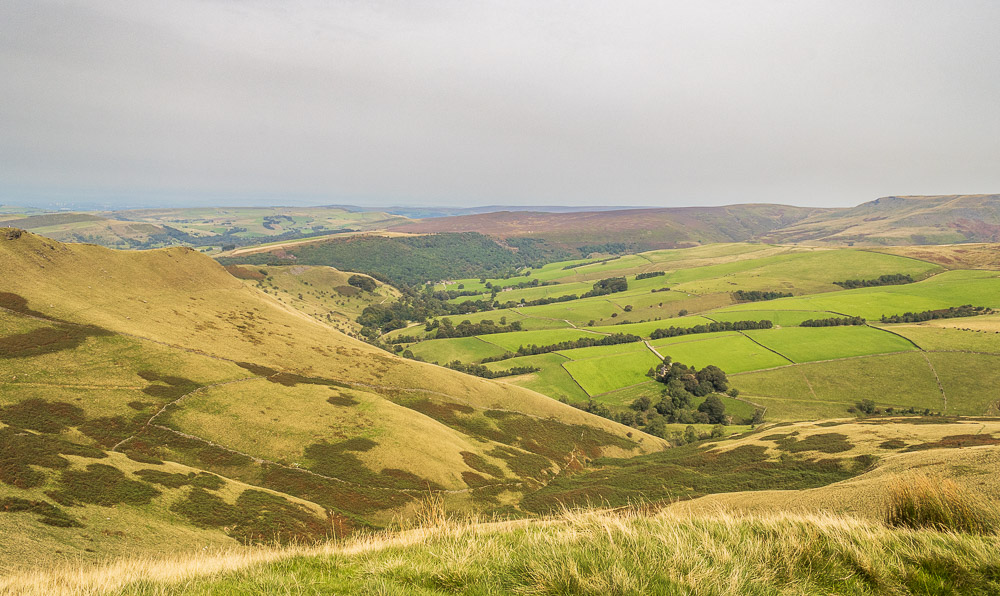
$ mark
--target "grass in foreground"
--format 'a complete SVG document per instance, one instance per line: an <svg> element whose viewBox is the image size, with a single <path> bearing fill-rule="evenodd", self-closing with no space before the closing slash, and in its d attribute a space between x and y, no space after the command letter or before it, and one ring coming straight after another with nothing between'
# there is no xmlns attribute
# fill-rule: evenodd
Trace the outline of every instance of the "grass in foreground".
<svg viewBox="0 0 1000 596"><path fill-rule="evenodd" d="M742 515L720 512L690 517L667 512L654 515L606 511L566 514L544 521L477 524L446 522L434 527L392 535L379 535L313 548L259 549L164 561L128 560L91 571L65 570L0 581L0 590L25 593L142 594L456 594L986 594L1000 590L995 571L1000 564L1000 541L998 537L891 528L879 523L838 516L801 514Z"/></svg>
<svg viewBox="0 0 1000 596"><path fill-rule="evenodd" d="M945 531L950 530L974 534L994 534L1000 526L1000 517L997 513L994 505L982 497L960 486L950 479L913 474L908 477L896 478L889 486L889 508L886 520L890 526L917 528L930 528Z"/></svg>

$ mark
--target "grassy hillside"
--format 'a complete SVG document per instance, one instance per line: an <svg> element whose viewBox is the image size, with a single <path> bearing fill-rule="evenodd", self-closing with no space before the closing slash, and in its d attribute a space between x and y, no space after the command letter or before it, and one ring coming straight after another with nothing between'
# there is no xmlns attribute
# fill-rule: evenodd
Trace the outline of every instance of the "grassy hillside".
<svg viewBox="0 0 1000 596"><path fill-rule="evenodd" d="M548 497L561 495L569 500L552 501L555 514L535 520L485 521L447 516L436 501L424 501L418 527L389 534L374 534L318 545L201 553L197 555L127 559L85 570L68 568L13 575L0 581L0 589L20 593L150 594L337 593L444 594L523 593L594 594L988 594L996 592L1000 519L996 514L1000 433L998 421L898 419L859 422L844 420L776 426L734 440L686 447L630 460L600 460L598 469L558 479ZM635 494L640 501L615 509L566 510L554 503L624 504ZM710 493L664 505L659 498ZM902 514L899 505L908 502L919 508Z"/></svg>
<svg viewBox="0 0 1000 596"><path fill-rule="evenodd" d="M354 273L341 271L330 267L320 267L300 265L290 266L255 267L234 265L227 267L227 271L236 277L274 297L280 302L284 303L329 325L344 333L355 334L361 329L356 319L367 306L389 303L399 298L400 292L390 285L373 280L376 286L375 290L366 290L350 285L349 280Z"/></svg>
<svg viewBox="0 0 1000 596"><path fill-rule="evenodd" d="M775 242L818 242L836 244L851 242L886 245L941 244L972 242L1000 242L1000 195L947 195L943 196L894 196L877 199L849 209L832 211L812 215L791 225L764 235L762 239Z"/></svg>
<svg viewBox="0 0 1000 596"><path fill-rule="evenodd" d="M450 507L465 510L516 512L522 496L542 486L565 465L585 466L593 457L659 451L663 442L518 387L491 382L430 365L402 359L341 334L331 326L230 275L212 260L187 248L122 253L91 245L65 245L27 233L7 232L0 239L0 498L36 503L0 519L23 519L49 511L49 517L76 521L39 531L36 523L14 538L50 560L64 557L100 557L157 540L172 549L192 548L206 531L215 543L254 540L266 535L285 539L316 539L405 516L420 495L444 489ZM201 472L223 479L223 488L198 485ZM141 539L113 527L135 528L148 516ZM308 272L274 271L275 286L283 275L309 279ZM28 562L13 556L3 561L8 568ZM95 510L110 522L94 524Z"/></svg>

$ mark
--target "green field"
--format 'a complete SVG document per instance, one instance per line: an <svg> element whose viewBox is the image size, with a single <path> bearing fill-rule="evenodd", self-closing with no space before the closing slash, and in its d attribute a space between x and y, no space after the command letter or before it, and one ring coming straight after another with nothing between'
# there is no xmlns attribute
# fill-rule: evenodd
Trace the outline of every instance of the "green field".
<svg viewBox="0 0 1000 596"><path fill-rule="evenodd" d="M851 249L821 250L772 256L764 258L676 271L668 276L668 281L679 291L687 291L700 294L718 292L729 292L737 289L754 290L774 290L789 291L796 294L840 290L833 282L849 279L874 278L880 275L897 273L910 274L917 278L942 270L940 266L904 257Z"/></svg>
<svg viewBox="0 0 1000 596"><path fill-rule="evenodd" d="M564 350L557 352L560 354L574 360L580 360L618 354L642 351L649 351L643 342L632 342L628 343L604 346L597 346Z"/></svg>
<svg viewBox="0 0 1000 596"><path fill-rule="evenodd" d="M749 339L737 333L725 332L719 333L700 334L657 340L650 343L664 356L669 356L675 361L699 368L710 365L718 366L728 373L733 373L781 366L791 364L788 360L758 345Z"/></svg>
<svg viewBox="0 0 1000 596"><path fill-rule="evenodd" d="M932 372L921 354L914 352L828 362L819 362L731 376L732 384L740 390L741 396L768 406L768 418L782 420L806 420L848 416L847 408L864 399L872 399L881 406L928 408L935 412L943 409L943 402Z"/></svg>
<svg viewBox="0 0 1000 596"><path fill-rule="evenodd" d="M649 350L610 355L604 357L582 360L566 361L563 365L580 385L592 396L646 381L646 373L661 361Z"/></svg>
<svg viewBox="0 0 1000 596"><path fill-rule="evenodd" d="M768 307L781 310L819 310L864 317L875 322L883 315L901 314L908 311L917 312L970 304L996 308L1000 307L1000 274L992 271L947 271L920 282L912 284L847 290L768 301ZM748 303L725 309L730 312L761 309L760 303Z"/></svg>
<svg viewBox="0 0 1000 596"><path fill-rule="evenodd" d="M467 337L465 338L452 338L426 341L413 344L409 348L415 356L426 361L444 365L458 359L464 363L479 362L484 358L503 355L504 349L477 337Z"/></svg>
<svg viewBox="0 0 1000 596"><path fill-rule="evenodd" d="M937 351L978 352L993 354L1000 354L1000 333L993 331L953 328L924 325L886 325L886 329L910 339L924 350ZM955 325L960 325L967 319L953 319Z"/></svg>
<svg viewBox="0 0 1000 596"><path fill-rule="evenodd" d="M804 320L833 318L840 316L835 313L823 311L765 310L742 310L736 311L722 310L712 311L705 316L713 320L723 322L732 322L750 320L756 321L763 320L770 320L775 326L784 327L799 326Z"/></svg>
<svg viewBox="0 0 1000 596"><path fill-rule="evenodd" d="M648 337L652 331L673 326L674 327L691 327L702 324L706 324L711 321L705 317L697 316L687 316L685 317L678 317L649 321L641 323L628 323L628 324L588 327L586 328L601 333L609 334L616 333L634 334L644 337Z"/></svg>
<svg viewBox="0 0 1000 596"><path fill-rule="evenodd" d="M543 330L499 333L480 336L482 340L512 352L516 352L519 347L531 345L546 346L567 341L571 341L582 338L602 339L601 335L588 331L576 329L552 329L550 330Z"/></svg>
<svg viewBox="0 0 1000 596"><path fill-rule="evenodd" d="M544 394L555 399L576 403L587 401L588 396L585 392L562 365L570 360L556 353L519 357L485 365L492 370L503 370L515 367L527 366L539 368L538 372L528 374L515 377L508 377L501 380Z"/></svg>
<svg viewBox="0 0 1000 596"><path fill-rule="evenodd" d="M903 351L916 350L915 346L905 339L891 333L865 326L843 326L841 327L789 327L778 329L746 331L746 335L794 362L806 362Z"/></svg>

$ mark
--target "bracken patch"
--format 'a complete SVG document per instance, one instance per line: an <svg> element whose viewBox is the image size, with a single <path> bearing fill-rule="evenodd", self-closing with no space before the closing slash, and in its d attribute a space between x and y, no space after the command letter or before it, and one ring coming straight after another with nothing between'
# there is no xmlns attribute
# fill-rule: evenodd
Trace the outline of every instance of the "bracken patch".
<svg viewBox="0 0 1000 596"><path fill-rule="evenodd" d="M195 487L185 499L174 504L170 509L180 514L199 527L208 528L225 528L227 534L247 544L303 542L312 542L328 538L333 532L333 526L307 509L282 497L258 490L247 490L240 494L233 506L219 497Z"/></svg>
<svg viewBox="0 0 1000 596"><path fill-rule="evenodd" d="M150 503L153 497L158 496L161 492L147 483L128 479L121 470L104 464L89 464L85 470L66 470L62 472L60 480L60 489L46 493L60 504L71 505L86 503L109 507L117 504L142 505Z"/></svg>
<svg viewBox="0 0 1000 596"><path fill-rule="evenodd" d="M39 521L47 525L58 527L83 527L82 524L67 514L61 509L45 501L30 500L13 497L8 497L0 500L0 512L12 513L23 512L36 515Z"/></svg>
<svg viewBox="0 0 1000 596"><path fill-rule="evenodd" d="M0 421L14 427L33 430L44 433L55 434L63 431L72 426L77 426L85 421L84 411L75 405L65 402L50 402L42 399L31 398L12 405L0 408Z"/></svg>
<svg viewBox="0 0 1000 596"><path fill-rule="evenodd" d="M377 473L372 471L353 453L368 451L377 446L375 442L365 438L355 438L337 443L320 442L305 447L304 455L309 462L308 469L323 475L350 481L357 484L396 489L426 489L440 490L440 486L411 473L398 469L386 468Z"/></svg>
<svg viewBox="0 0 1000 596"><path fill-rule="evenodd" d="M0 482L23 489L41 486L45 481L45 474L31 467L35 466L51 469L63 469L69 467L69 461L61 455L74 455L93 458L103 458L107 455L101 450L8 427L0 429Z"/></svg>

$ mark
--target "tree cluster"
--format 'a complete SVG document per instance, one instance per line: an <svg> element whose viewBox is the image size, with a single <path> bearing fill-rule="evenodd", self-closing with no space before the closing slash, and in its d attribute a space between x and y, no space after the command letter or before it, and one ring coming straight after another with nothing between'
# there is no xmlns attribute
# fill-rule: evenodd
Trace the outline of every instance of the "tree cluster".
<svg viewBox="0 0 1000 596"><path fill-rule="evenodd" d="M907 284L916 282L910 274L887 274L874 279L854 279L842 281L835 281L833 283L843 288L848 289Z"/></svg>
<svg viewBox="0 0 1000 596"><path fill-rule="evenodd" d="M665 271L654 271L650 272L640 273L635 276L636 281L660 276L665 276Z"/></svg>
<svg viewBox="0 0 1000 596"><path fill-rule="evenodd" d="M602 279L593 284L593 289L583 294L580 298L599 296L626 291L628 288L626 277L618 277Z"/></svg>
<svg viewBox="0 0 1000 596"><path fill-rule="evenodd" d="M578 299L580 297L575 294L571 294L557 297L545 297L533 300L522 300L518 302L514 301L509 301L502 303L497 302L494 306L496 308L508 308L543 305L570 301Z"/></svg>
<svg viewBox="0 0 1000 596"><path fill-rule="evenodd" d="M901 315L882 316L880 320L884 323L904 323L928 321L929 320L975 316L989 314L993 312L990 308L981 306L963 305L956 307L950 307L946 309L924 311L915 313L913 312L907 312Z"/></svg>
<svg viewBox="0 0 1000 596"><path fill-rule="evenodd" d="M672 326L667 328L654 330L649 336L653 340L672 337L676 337L691 334L707 333L727 331L740 331L760 329L769 329L773 328L773 322L769 320L756 321L748 320L747 321L725 322L712 322L708 324L703 324L690 327L676 327Z"/></svg>
<svg viewBox="0 0 1000 596"><path fill-rule="evenodd" d="M490 319L485 319L477 323L473 323L468 319L455 326L449 318L445 317L427 324L425 328L429 331L437 330L433 338L456 338L507 332L523 330L520 321L515 321L508 324L498 324Z"/></svg>
<svg viewBox="0 0 1000 596"><path fill-rule="evenodd" d="M843 326L858 326L866 324L866 320L861 317L833 317L822 319L809 319L801 322L799 326L804 327L820 327Z"/></svg>
<svg viewBox="0 0 1000 596"><path fill-rule="evenodd" d="M409 321L425 321L429 318L448 315L464 315L491 309L492 303L485 301L468 301L456 304L448 302L442 296L426 291L421 292L404 286L401 290L403 294L399 300L383 304L374 304L365 308L356 321L362 325L362 335L371 339L392 330L406 327Z"/></svg>
<svg viewBox="0 0 1000 596"><path fill-rule="evenodd" d="M373 292L377 287L376 281L367 276L353 274L347 280L349 285L356 287L364 291Z"/></svg>
<svg viewBox="0 0 1000 596"><path fill-rule="evenodd" d="M793 296L793 294L786 292L771 291L751 290L737 290L732 293L733 299L737 302L749 302L764 301Z"/></svg>

